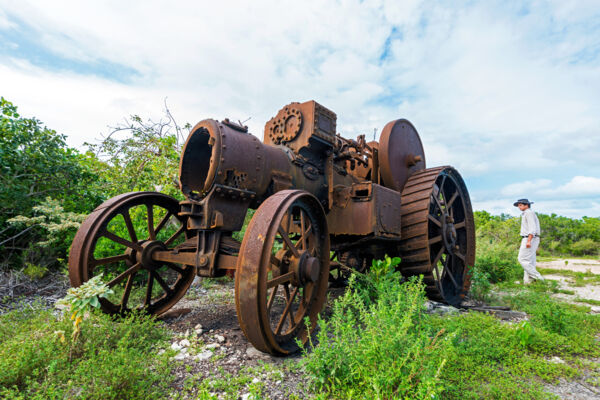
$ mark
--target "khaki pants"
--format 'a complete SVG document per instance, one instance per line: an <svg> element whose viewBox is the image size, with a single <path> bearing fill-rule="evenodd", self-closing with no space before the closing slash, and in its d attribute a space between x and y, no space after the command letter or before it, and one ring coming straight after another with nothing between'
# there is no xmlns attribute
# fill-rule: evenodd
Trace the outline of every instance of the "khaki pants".
<svg viewBox="0 0 600 400"><path fill-rule="evenodd" d="M544 280L543 276L536 270L536 251L539 245L540 241L540 237L533 237L531 243L531 247L529 248L526 247L527 239L526 237L522 239L520 248L518 256L518 261L522 266L524 270L524 274L523 283L529 283L531 280L531 278L538 280Z"/></svg>

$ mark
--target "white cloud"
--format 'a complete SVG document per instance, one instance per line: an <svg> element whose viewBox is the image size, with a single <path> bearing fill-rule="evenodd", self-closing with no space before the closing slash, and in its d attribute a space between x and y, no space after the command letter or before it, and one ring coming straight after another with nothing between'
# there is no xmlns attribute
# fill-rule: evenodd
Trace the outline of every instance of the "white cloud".
<svg viewBox="0 0 600 400"><path fill-rule="evenodd" d="M546 178L568 170L579 178L600 173L600 97L600 57L590 49L598 49L600 33L594 23L600 16L597 2L536 2L514 5L503 2L453 2L449 4L396 0L322 2L314 0L302 2L159 2L77 2L58 0L52 2L0 1L0 34L8 29L31 29L48 51L80 63L102 62L138 72L123 83L73 71L37 67L14 56L0 56L0 94L17 103L23 115L35 115L49 126L68 135L70 143L78 145L91 140L130 113L159 117L165 96L178 121L194 123L201 119L229 117L246 120L252 132L261 137L264 123L288 102L315 99L338 114L338 130L346 136L380 131L388 121L402 117L412 120L423 138L428 166L448 164L458 167L463 176L494 180L499 171L514 173L527 170L527 182L494 188L504 198L520 196L519 191L557 198L559 190L588 198L587 203L578 203L581 214L595 209L591 182L574 180L554 189ZM388 45L387 58L379 59Z"/></svg>
<svg viewBox="0 0 600 400"><path fill-rule="evenodd" d="M546 191L552 185L552 181L548 179L539 179L532 181L527 181L516 183L510 184L501 189L501 194L505 196L516 197L522 197L528 193L537 193L540 191Z"/></svg>

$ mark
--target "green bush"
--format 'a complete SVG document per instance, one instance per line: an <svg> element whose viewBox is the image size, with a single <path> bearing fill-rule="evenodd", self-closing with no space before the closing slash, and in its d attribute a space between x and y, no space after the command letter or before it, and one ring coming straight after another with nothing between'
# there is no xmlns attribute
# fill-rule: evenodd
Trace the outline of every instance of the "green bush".
<svg viewBox="0 0 600 400"><path fill-rule="evenodd" d="M470 291L471 297L477 300L483 301L487 300L490 290L491 290L490 275L488 272L481 271L477 266L472 269L471 283L471 287Z"/></svg>
<svg viewBox="0 0 600 400"><path fill-rule="evenodd" d="M574 243L570 245L570 250L572 254L577 256L590 255L597 255L600 249L600 242L596 242L592 239L586 238Z"/></svg>
<svg viewBox="0 0 600 400"><path fill-rule="evenodd" d="M415 279L400 285L401 278L394 268L394 259L375 262L372 270L360 284L354 276L350 279L350 285L344 296L335 301L332 315L327 321L319 320L318 344L306 355L305 366L315 388L332 398L375 399L406 398L416 399L435 398L444 390L439 376L444 367L446 358L452 347L450 338L444 334L444 330L432 331L424 322L424 291L422 281Z"/></svg>
<svg viewBox="0 0 600 400"><path fill-rule="evenodd" d="M95 190L97 177L86 164L86 157L74 149L67 146L65 136L47 128L36 118L24 118L17 111L17 107L5 99L0 97L0 244L0 263L20 268L23 264L21 257L21 249L40 240L35 229L31 229L25 232L17 226L7 226L6 221L17 216L32 217L34 207L43 203L48 195L52 197L68 212L86 212L96 206L101 200L99 192Z"/></svg>
<svg viewBox="0 0 600 400"><path fill-rule="evenodd" d="M158 350L167 345L167 332L150 318L142 315L133 315L115 320L104 314L94 314L82 323L84 329L76 342L69 339L73 328L68 318L58 320L50 310L36 306L32 309L27 307L0 316L0 398L23 399L58 399L71 398L94 399L132 399L163 398L172 379L167 354L158 355Z"/></svg>
<svg viewBox="0 0 600 400"><path fill-rule="evenodd" d="M511 246L507 244L481 241L477 243L477 252L475 266L475 270L489 274L489 280L493 283L508 281L513 281L521 276L523 272L522 268L517 260L517 254L516 245Z"/></svg>

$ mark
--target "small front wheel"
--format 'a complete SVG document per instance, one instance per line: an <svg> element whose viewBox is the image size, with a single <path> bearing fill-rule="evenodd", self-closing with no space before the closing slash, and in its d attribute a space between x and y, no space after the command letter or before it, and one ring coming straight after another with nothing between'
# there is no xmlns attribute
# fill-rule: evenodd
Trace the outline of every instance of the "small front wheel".
<svg viewBox="0 0 600 400"><path fill-rule="evenodd" d="M247 228L238 256L235 286L235 296L238 319L241 327L249 341L259 350L276 355L285 355L299 350L298 341L305 343L316 323L318 314L325 303L329 272L329 258L330 244L325 215L320 202L310 193L300 190L283 190L268 198L258 209ZM306 327L305 318L308 318L310 329Z"/></svg>

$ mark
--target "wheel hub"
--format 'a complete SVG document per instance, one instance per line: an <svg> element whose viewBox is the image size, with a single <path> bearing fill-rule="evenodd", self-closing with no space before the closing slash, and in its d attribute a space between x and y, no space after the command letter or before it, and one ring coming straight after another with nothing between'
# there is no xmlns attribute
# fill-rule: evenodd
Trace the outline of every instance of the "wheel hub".
<svg viewBox="0 0 600 400"><path fill-rule="evenodd" d="M294 278L292 281L295 286L302 286L307 284L316 282L318 280L320 272L320 263L317 257L313 257L306 251L300 251L299 257L292 256L290 260L290 266L294 274Z"/></svg>
<svg viewBox="0 0 600 400"><path fill-rule="evenodd" d="M157 240L153 241L148 240L139 243L142 248L141 252L136 251L132 251L132 258L134 258L136 262L141 263L141 268L151 271L156 270L161 267L162 263L158 261L153 260L152 255L155 251L163 251L167 249L163 242Z"/></svg>
<svg viewBox="0 0 600 400"><path fill-rule="evenodd" d="M442 234L444 245L449 252L452 253L457 249L457 234L456 229L454 225L454 220L451 216L446 214L442 219L443 223L442 226Z"/></svg>

